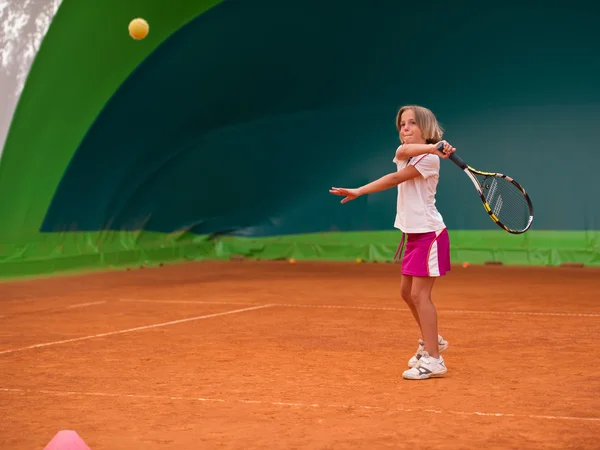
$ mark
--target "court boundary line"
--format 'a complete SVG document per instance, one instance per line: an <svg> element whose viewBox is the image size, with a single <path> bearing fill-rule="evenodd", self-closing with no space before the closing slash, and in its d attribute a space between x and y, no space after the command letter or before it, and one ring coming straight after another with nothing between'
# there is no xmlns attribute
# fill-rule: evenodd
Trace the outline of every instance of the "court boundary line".
<svg viewBox="0 0 600 450"><path fill-rule="evenodd" d="M90 306L98 305L103 304L107 302L106 300L101 300L103 301L98 301L92 302L82 303L70 305L65 307L65 309L69 309L80 308Z"/></svg>
<svg viewBox="0 0 600 450"><path fill-rule="evenodd" d="M572 317L596 317L600 318L600 313L570 313L548 312L507 311L460 310L447 310L438 308L438 313L496 315L518 315ZM341 305L323 305L272 303L271 306L276 307L327 309L369 310L380 311L387 311L410 312L408 308L385 307ZM159 304L163 303L176 304L217 304L252 305L252 303L236 302L231 302L192 300L156 300L134 299L118 299L122 302L141 303L154 303Z"/></svg>
<svg viewBox="0 0 600 450"><path fill-rule="evenodd" d="M179 396L131 394L116 394L97 392L88 392L41 390L37 390L13 388L0 388L0 392L24 394L38 394L58 396L69 396L117 398L180 401L188 401L210 403L236 403L275 406L283 406L307 408L318 408L368 410L387 412L395 411L396 412L442 414L487 417L510 418L521 418L589 422L600 422L600 417L585 417L527 414L481 412L482 411L466 411L431 409L427 409L357 405L276 401L233 399L229 400L214 398Z"/></svg>
<svg viewBox="0 0 600 450"><path fill-rule="evenodd" d="M0 315L0 318L18 317L28 315L34 315L42 313L53 313L60 312L65 310L81 308L98 305L109 303L109 300L101 300L97 301L81 303L51 307L36 310L15 312L3 315ZM37 300L46 301L43 299L39 299Z"/></svg>
<svg viewBox="0 0 600 450"><path fill-rule="evenodd" d="M223 301L213 301L191 300L155 300L139 299L121 298L117 301L125 303L154 303L161 304L159 303L180 304L204 304L211 305L209 304L226 305L255 305L247 302ZM271 304L271 306L277 306L277 304Z"/></svg>
<svg viewBox="0 0 600 450"><path fill-rule="evenodd" d="M207 319L215 317L228 315L266 308L274 306L270 304L265 304L247 308L239 309L217 313L174 320L172 321L135 327L123 330L119 330L74 338L50 342L38 344L12 349L0 351L0 355L13 353L25 350L39 348L67 343L82 341L97 338L122 334L149 329L157 328L172 325L199 320Z"/></svg>

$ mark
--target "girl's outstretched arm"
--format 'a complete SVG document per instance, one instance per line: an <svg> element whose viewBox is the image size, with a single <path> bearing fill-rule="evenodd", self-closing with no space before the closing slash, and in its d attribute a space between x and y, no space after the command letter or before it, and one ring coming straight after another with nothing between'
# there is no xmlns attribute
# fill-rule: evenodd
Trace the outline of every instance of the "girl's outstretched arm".
<svg viewBox="0 0 600 450"><path fill-rule="evenodd" d="M341 200L341 203L345 203L360 196L386 190L396 186L410 179L421 176L420 172L413 166L407 166L399 171L388 174L372 182L361 187L352 189L346 188L340 188L332 187L329 191L332 195L344 196L345 198Z"/></svg>

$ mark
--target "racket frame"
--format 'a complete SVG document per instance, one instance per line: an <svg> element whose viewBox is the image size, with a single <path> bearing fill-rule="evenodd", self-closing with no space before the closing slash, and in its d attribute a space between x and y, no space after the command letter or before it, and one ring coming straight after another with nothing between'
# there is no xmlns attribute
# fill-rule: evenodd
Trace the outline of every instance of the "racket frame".
<svg viewBox="0 0 600 450"><path fill-rule="evenodd" d="M485 210L488 214L494 223L504 230L511 234L522 234L529 230L533 222L533 205L529 196L525 190L517 181L510 177L501 173L480 171L468 165L458 156L454 152L448 158L467 174L467 175L474 185L478 193ZM483 188L481 184L474 175L476 174L482 176L503 178L512 183L522 194L526 200L529 210L529 218L526 227L522 230L512 230L500 221L494 213L486 200L483 192ZM439 151L443 151L443 141L436 146Z"/></svg>

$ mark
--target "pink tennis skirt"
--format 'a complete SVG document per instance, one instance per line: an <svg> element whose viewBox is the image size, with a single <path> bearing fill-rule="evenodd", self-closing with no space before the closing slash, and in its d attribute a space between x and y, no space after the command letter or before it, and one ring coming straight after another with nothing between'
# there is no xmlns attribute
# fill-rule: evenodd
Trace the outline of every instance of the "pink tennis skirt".
<svg viewBox="0 0 600 450"><path fill-rule="evenodd" d="M402 261L402 269L401 273L404 275L424 277L436 277L445 275L447 271L451 271L450 254L450 241L447 229L436 232L416 233L408 233L403 236L398 252L400 255L403 247L406 236L406 247Z"/></svg>

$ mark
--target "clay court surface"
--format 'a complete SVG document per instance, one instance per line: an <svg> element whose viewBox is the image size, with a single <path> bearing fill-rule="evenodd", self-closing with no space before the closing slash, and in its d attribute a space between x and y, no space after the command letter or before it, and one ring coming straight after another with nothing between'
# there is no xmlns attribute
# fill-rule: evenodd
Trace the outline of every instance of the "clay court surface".
<svg viewBox="0 0 600 450"><path fill-rule="evenodd" d="M449 371L444 378L413 382L400 377L417 346L417 326L399 296L399 264L250 262L197 262L158 268L0 284L0 449L41 449L62 429L75 430L93 450L306 448L325 449L427 448L433 449L599 449L600 428L600 357L597 346L600 329L600 271L596 269L559 268L455 267L448 277L439 280L434 292L442 335L451 343L444 355Z"/></svg>

